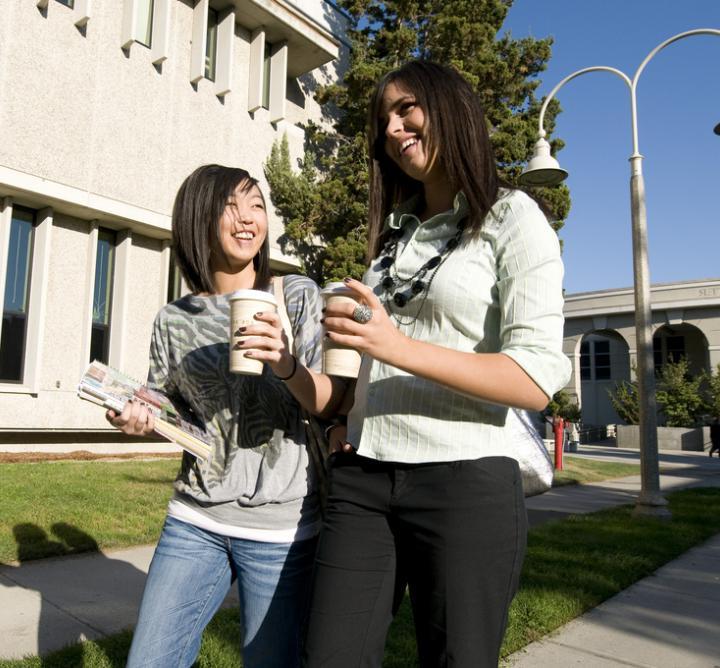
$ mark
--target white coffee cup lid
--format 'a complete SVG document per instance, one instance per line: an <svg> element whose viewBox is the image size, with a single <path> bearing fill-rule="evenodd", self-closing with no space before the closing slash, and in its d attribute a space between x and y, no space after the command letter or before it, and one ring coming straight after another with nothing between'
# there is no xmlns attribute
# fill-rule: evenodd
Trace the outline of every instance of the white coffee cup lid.
<svg viewBox="0 0 720 668"><path fill-rule="evenodd" d="M335 295L352 294L351 290L344 282L341 281L337 282L331 282L327 283L323 289L321 290L321 294L326 295L324 296Z"/></svg>
<svg viewBox="0 0 720 668"><path fill-rule="evenodd" d="M233 292L229 297L229 301L242 300L251 300L264 301L277 307L277 302L273 294L271 293L260 290L248 289L241 289Z"/></svg>

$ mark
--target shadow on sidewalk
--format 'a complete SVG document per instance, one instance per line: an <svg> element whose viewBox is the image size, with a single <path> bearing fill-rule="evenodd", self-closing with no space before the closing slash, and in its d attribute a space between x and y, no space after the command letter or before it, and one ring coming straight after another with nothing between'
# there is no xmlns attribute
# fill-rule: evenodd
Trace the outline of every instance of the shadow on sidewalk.
<svg viewBox="0 0 720 668"><path fill-rule="evenodd" d="M17 611L19 616L34 617L37 621L37 646L31 652L43 656L60 648L89 639L100 639L107 634L119 632L118 618L125 627L133 626L146 577L145 573L128 562L108 557L101 552L94 538L78 528L62 521L51 525L52 538L43 528L31 523L19 523L12 529L17 545L18 566L2 566L2 575L16 586L39 594L39 610L27 599L23 599L25 610ZM85 645L77 645L62 652L62 665L84 665ZM107 665L120 668L126 663L124 653L112 651L113 656L105 656ZM41 659L41 666L60 665L56 661ZM28 628L34 622L28 620ZM32 639L25 637L26 643Z"/></svg>

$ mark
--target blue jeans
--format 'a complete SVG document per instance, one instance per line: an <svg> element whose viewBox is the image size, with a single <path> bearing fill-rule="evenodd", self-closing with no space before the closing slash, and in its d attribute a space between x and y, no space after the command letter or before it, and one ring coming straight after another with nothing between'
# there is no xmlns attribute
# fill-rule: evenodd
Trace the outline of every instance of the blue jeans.
<svg viewBox="0 0 720 668"><path fill-rule="evenodd" d="M203 631L223 601L235 577L238 582L240 603L243 662L244 668L292 668L299 665L301 633L305 615L316 539L280 544L224 537L168 516L150 567L127 665L128 667L179 668L191 666L198 655Z"/></svg>

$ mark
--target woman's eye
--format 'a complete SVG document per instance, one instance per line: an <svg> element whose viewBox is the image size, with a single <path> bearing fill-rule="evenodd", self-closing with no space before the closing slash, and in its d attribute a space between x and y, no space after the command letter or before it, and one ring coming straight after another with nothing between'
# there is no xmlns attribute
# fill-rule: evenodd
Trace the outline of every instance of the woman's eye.
<svg viewBox="0 0 720 668"><path fill-rule="evenodd" d="M414 108L415 104L414 100L413 102L406 102L401 105L399 111L401 115L404 115L408 113Z"/></svg>

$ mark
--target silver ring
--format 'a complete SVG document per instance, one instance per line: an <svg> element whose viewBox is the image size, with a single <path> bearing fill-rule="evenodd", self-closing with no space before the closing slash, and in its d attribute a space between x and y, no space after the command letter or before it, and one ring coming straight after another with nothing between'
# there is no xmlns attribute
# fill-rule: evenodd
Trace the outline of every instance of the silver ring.
<svg viewBox="0 0 720 668"><path fill-rule="evenodd" d="M362 304L357 306L354 310L352 315L352 319L356 322L360 324L366 324L372 319L373 313L372 309L368 306Z"/></svg>

